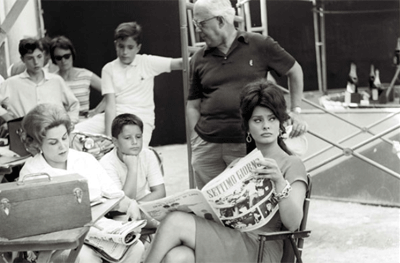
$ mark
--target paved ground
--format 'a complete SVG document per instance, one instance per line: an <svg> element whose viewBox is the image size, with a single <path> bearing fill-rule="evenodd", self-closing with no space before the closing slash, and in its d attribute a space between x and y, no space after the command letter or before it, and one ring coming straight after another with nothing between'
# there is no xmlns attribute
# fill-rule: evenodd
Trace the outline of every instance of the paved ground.
<svg viewBox="0 0 400 263"><path fill-rule="evenodd" d="M324 200L317 200L313 199L311 203L308 221L308 228L312 230L311 238L306 239L303 257L305 263L320 263L325 262L334 263L338 262L349 263L355 262L362 263L400 263L400 209L357 204ZM187 156L187 145L167 145L169 146L154 147L163 155L167 194L171 194L177 191L186 190L189 186Z"/></svg>

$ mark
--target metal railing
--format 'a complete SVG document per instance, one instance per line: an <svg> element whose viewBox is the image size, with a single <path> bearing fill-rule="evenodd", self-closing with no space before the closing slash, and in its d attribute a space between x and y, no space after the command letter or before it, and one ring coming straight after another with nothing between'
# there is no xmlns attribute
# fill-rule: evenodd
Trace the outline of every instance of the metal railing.
<svg viewBox="0 0 400 263"><path fill-rule="evenodd" d="M337 143L330 140L316 133L311 130L308 130L308 133L332 145L325 148L302 160L305 161L304 162L322 154L330 149L335 147L343 151L341 153L331 157L306 170L310 173L318 168L343 156L349 156L351 155L387 173L400 180L400 174L370 159L354 151L369 143L379 139L391 145L393 144L392 141L382 137L400 128L400 123L378 134L374 134L374 133L370 131L370 128L375 126L395 116L400 113L400 110L391 114L376 122L366 127L362 127L354 123L349 121L309 100L302 98L302 102L303 101L321 110L330 115L355 127L359 129L359 131L344 138ZM373 136L362 142L352 147L345 147L339 144L344 142L363 132L373 135ZM288 90L282 87L279 87L282 91L288 94L289 92Z"/></svg>

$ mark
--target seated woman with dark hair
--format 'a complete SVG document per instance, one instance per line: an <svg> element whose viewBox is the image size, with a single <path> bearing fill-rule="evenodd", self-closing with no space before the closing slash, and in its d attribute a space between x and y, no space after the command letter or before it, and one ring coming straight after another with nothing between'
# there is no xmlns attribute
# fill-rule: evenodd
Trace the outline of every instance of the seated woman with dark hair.
<svg viewBox="0 0 400 263"><path fill-rule="evenodd" d="M60 36L52 39L50 47L50 55L53 63L59 67L59 70L55 73L61 76L79 101L80 107L79 115L87 117L89 115L90 103L90 88L93 88L101 93L101 78L87 69L75 67L73 64L76 58L76 52L72 42L66 36ZM93 115L104 111L105 103L100 103L96 108L92 110L90 114Z"/></svg>
<svg viewBox="0 0 400 263"><path fill-rule="evenodd" d="M73 173L77 173L85 177L88 181L90 200L95 200L102 195L118 197L124 196L123 191L119 190L114 184L100 164L92 155L84 152L80 152L69 148L70 142L69 136L72 128L70 119L68 115L62 107L54 104L39 104L28 113L23 119L22 126L25 133L22 137L27 148L34 156L28 159L20 172L20 176L19 180L23 180L26 175L34 173L47 173L51 176L59 176ZM126 197L119 204L118 211L125 212L134 220L140 216L138 207L136 201ZM144 250L143 244L139 241L130 248L124 258L121 262L140 262L141 256ZM84 245L78 257L78 262L102 262L102 258L90 248ZM63 253L57 260L57 262L63 262L66 258Z"/></svg>
<svg viewBox="0 0 400 263"><path fill-rule="evenodd" d="M300 225L303 215L303 206L307 185L306 170L301 160L288 151L281 137L285 130L284 123L289 117L286 111L286 103L282 92L271 83L263 80L247 84L242 92L240 108L243 122L243 126L247 133L247 141L254 141L256 146L262 153L265 158L259 162L260 166L252 171L255 175L271 179L275 185L277 193L287 193L278 199L279 210L266 225L256 230L246 232L242 232L190 214L181 212L171 212L161 223L145 262L256 262L258 247L258 233L279 231L283 227L289 230L296 230ZM283 240L268 241L263 252L265 262L280 262L283 254Z"/></svg>

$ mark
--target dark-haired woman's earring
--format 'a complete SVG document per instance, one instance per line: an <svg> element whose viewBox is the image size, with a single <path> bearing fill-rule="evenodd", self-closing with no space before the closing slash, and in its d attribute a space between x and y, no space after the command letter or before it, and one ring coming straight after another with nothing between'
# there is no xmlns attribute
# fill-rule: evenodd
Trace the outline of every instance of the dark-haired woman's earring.
<svg viewBox="0 0 400 263"><path fill-rule="evenodd" d="M287 139L287 137L286 132L285 132L282 130L281 129L278 137L280 139Z"/></svg>
<svg viewBox="0 0 400 263"><path fill-rule="evenodd" d="M252 140L252 138L249 132L247 133L246 142L250 143Z"/></svg>

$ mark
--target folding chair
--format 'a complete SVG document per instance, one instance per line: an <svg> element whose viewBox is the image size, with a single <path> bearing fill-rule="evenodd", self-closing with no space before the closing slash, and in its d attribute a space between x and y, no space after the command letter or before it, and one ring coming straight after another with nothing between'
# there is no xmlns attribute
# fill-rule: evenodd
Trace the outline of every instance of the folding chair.
<svg viewBox="0 0 400 263"><path fill-rule="evenodd" d="M152 239L152 235L156 233L157 228L143 228L140 233L142 237L146 237L149 239L146 241L150 243ZM154 148L149 146L148 149L150 149L155 155L156 156L159 163L159 166L161 170L163 177L164 175L163 160L161 154L162 153L157 152Z"/></svg>
<svg viewBox="0 0 400 263"><path fill-rule="evenodd" d="M308 187L306 192L306 196L303 207L303 218L299 229L293 232L289 231L284 231L267 233L263 233L259 234L259 246L257 262L262 262L263 258L263 252L265 244L265 241L274 240L284 240L283 250L283 254L282 258L281 263L294 263L295 256L298 263L302 263L301 255L304 242L304 238L309 237L311 232L310 230L305 230L306 228L310 199L312 188L312 183L311 176L307 174L308 183Z"/></svg>
<svg viewBox="0 0 400 263"><path fill-rule="evenodd" d="M162 153L157 152L153 147L149 146L148 149L150 149L155 155L156 156L159 163L159 166L161 170L163 177L164 175L163 160L161 154Z"/></svg>

